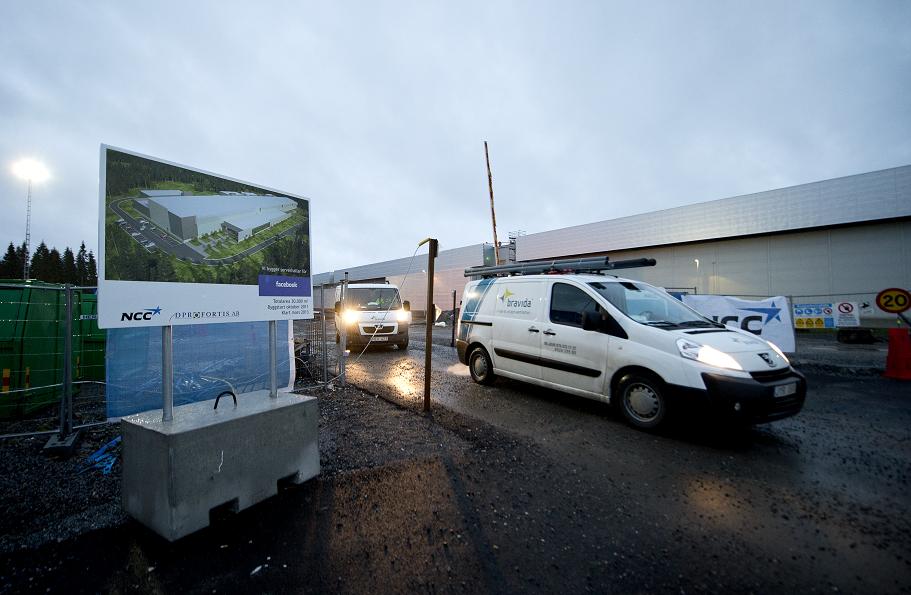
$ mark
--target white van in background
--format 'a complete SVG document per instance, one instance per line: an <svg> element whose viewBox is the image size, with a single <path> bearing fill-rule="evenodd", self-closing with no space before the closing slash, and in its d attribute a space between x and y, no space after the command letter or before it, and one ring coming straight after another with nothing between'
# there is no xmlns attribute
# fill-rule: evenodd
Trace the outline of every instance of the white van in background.
<svg viewBox="0 0 911 595"><path fill-rule="evenodd" d="M699 314L663 290L643 282L591 272L627 267L602 259L466 268L465 276L487 276L466 285L457 332L457 353L475 381L487 385L498 375L616 404L629 424L644 429L657 428L678 409L702 407L733 421L760 423L788 417L800 411L806 397L806 379L792 368L784 354L774 345L746 331L723 326ZM532 274L538 271L553 271L559 274ZM576 272L566 273L569 262Z"/></svg>
<svg viewBox="0 0 911 595"><path fill-rule="evenodd" d="M402 302L398 288L391 284L360 284L352 283L347 285L347 292L342 305L342 285L336 288L335 322L337 331L336 340L338 341L342 332L346 333L347 347L351 349L362 348L368 344L375 345L396 345L400 349L407 349L409 342L409 328L411 321L410 305L408 301Z"/></svg>

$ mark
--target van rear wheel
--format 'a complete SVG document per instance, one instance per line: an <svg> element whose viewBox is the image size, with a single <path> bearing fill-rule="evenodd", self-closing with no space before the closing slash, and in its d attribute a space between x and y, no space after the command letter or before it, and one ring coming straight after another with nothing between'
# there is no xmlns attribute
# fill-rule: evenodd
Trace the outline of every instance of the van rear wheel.
<svg viewBox="0 0 911 595"><path fill-rule="evenodd" d="M618 386L619 405L624 417L629 424L635 427L646 430L653 430L663 425L667 412L667 404L664 394L665 390L662 382L656 377L646 374L637 374L626 375L620 382Z"/></svg>
<svg viewBox="0 0 911 595"><path fill-rule="evenodd" d="M491 360L486 350L482 347L476 347L470 354L468 360L468 365L471 376L474 381L483 385L489 385L494 381L495 377Z"/></svg>

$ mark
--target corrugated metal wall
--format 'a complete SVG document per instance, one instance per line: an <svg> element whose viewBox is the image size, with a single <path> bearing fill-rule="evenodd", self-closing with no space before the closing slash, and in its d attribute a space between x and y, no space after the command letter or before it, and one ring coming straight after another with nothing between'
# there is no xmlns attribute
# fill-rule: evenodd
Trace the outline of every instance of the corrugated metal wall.
<svg viewBox="0 0 911 595"><path fill-rule="evenodd" d="M517 260L530 260L631 249L644 246L656 246L823 227L911 216L911 165L890 169L707 202L670 209L521 236L517 240Z"/></svg>

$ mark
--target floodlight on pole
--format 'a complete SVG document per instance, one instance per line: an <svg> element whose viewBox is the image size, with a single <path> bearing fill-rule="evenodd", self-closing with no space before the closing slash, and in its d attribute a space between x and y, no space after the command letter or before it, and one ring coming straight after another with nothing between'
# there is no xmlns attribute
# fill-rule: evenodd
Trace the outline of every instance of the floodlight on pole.
<svg viewBox="0 0 911 595"><path fill-rule="evenodd" d="M15 162L12 167L13 174L19 178L27 181L27 213L24 251L23 258L24 256L23 279L26 280L29 278L29 272L30 264L29 260L30 236L31 187L33 182L38 183L45 181L49 176L49 172L43 164L35 160L26 158Z"/></svg>

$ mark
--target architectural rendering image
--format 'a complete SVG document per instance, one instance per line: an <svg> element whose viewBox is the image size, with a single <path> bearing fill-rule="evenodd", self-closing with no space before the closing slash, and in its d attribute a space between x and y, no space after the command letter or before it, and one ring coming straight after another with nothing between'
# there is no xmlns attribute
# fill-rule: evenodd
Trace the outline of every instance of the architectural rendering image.
<svg viewBox="0 0 911 595"><path fill-rule="evenodd" d="M185 282L255 285L265 266L270 270L281 269L295 275L309 275L309 204L306 199L291 197L243 183L107 148L105 199L105 279L117 280Z"/></svg>

